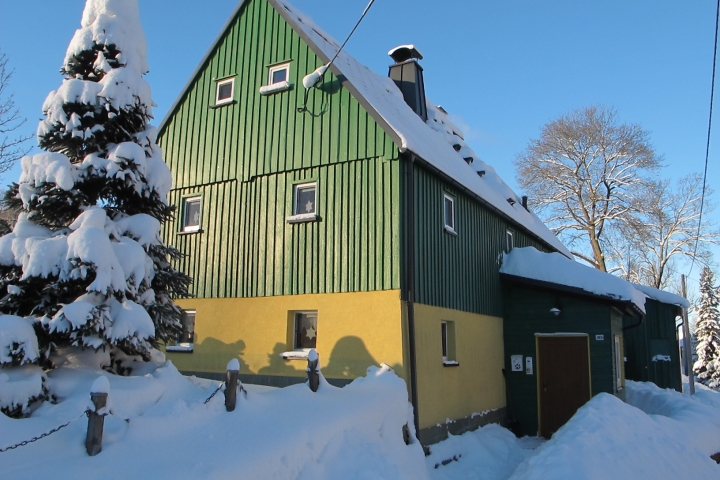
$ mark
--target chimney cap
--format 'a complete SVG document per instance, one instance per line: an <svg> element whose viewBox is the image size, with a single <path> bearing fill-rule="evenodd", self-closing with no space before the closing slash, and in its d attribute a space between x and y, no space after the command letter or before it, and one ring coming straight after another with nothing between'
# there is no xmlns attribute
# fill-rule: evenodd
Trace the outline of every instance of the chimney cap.
<svg viewBox="0 0 720 480"><path fill-rule="evenodd" d="M422 60L423 56L415 46L411 44L401 45L394 48L389 51L387 55L391 56L396 63L400 63L406 61L410 59L415 59Z"/></svg>

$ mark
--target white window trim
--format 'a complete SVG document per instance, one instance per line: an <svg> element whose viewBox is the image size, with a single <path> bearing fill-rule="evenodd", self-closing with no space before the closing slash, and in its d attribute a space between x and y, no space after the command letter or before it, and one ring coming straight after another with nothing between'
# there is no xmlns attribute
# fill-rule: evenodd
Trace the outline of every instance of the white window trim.
<svg viewBox="0 0 720 480"><path fill-rule="evenodd" d="M444 363L450 361L448 356L449 352L449 337L448 339L449 334L448 323L447 321L441 321L441 353L444 349L444 354L442 357ZM444 332L444 337L442 336Z"/></svg>
<svg viewBox="0 0 720 480"><path fill-rule="evenodd" d="M182 228L182 232L197 232L201 230L202 220L202 196L198 195L199 196L191 196L183 198L183 207ZM186 225L188 213L188 207L190 203L194 203L196 200L200 205L200 219L197 225Z"/></svg>
<svg viewBox="0 0 720 480"><path fill-rule="evenodd" d="M509 253L514 247L514 232L510 230L506 230L506 251Z"/></svg>
<svg viewBox="0 0 720 480"><path fill-rule="evenodd" d="M313 181L314 182L309 182L298 184L293 185L293 207L292 211L294 216L296 217L300 216L317 215L318 206L317 203L317 182ZM298 198L300 190L309 187L313 187L315 192L315 199L314 212L302 213L299 212Z"/></svg>
<svg viewBox="0 0 720 480"><path fill-rule="evenodd" d="M622 342L620 335L615 335L614 338L615 360L616 366L616 386L619 391L623 388L623 380L622 375L623 367L623 363L624 358L621 351L620 352Z"/></svg>
<svg viewBox="0 0 720 480"><path fill-rule="evenodd" d="M273 85L273 74L278 71L282 70L286 70L286 80L283 82L288 82L290 77L290 63L286 62L281 64L275 65L269 68L268 81L267 85ZM284 83L282 82L274 82L277 83Z"/></svg>
<svg viewBox="0 0 720 480"><path fill-rule="evenodd" d="M317 347L317 340L316 341L316 347L306 348L295 348L295 343L297 339L297 321L298 315L306 314L314 314L316 318L316 330L315 334L317 339L317 334L318 312L317 310L300 310L293 312L293 334L292 339L294 349L290 352L285 352L280 355L284 357L282 358L287 358L291 356L294 356L298 358L307 358L307 355L310 350ZM288 354L287 356L284 354Z"/></svg>
<svg viewBox="0 0 720 480"><path fill-rule="evenodd" d="M453 235L457 235L455 228L456 224L455 203L455 198L448 194L443 194L443 201L442 205L444 230L448 233ZM452 225L448 224L446 216L446 211L445 206L446 200L450 200L452 207Z"/></svg>
<svg viewBox="0 0 720 480"><path fill-rule="evenodd" d="M234 101L234 84L235 78L233 77L231 78L217 81L216 86L216 93L215 104L216 106L225 104L230 103ZM220 87L227 84L231 84L231 94L228 98L220 100L219 97Z"/></svg>

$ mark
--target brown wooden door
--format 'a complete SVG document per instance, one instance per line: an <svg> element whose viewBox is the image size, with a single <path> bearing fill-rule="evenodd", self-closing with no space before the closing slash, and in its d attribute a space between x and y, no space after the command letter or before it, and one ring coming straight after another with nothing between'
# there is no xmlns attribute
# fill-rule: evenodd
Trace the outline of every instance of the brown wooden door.
<svg viewBox="0 0 720 480"><path fill-rule="evenodd" d="M579 408L590 399L589 347L587 336L539 336L537 346L537 357L539 381L540 417L540 433L542 437L548 438L569 420Z"/></svg>

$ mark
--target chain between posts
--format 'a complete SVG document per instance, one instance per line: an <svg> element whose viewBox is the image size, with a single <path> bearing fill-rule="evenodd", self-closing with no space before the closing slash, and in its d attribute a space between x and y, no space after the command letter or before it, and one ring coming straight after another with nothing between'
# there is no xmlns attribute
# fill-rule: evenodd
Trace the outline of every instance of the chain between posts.
<svg viewBox="0 0 720 480"><path fill-rule="evenodd" d="M84 415L87 415L90 410L88 409L82 413L77 417L45 433L14 445L0 449L0 453L15 449L19 447L28 445L53 434L68 426L70 424L79 419Z"/></svg>
<svg viewBox="0 0 720 480"><path fill-rule="evenodd" d="M218 393L219 393L225 384L225 382L221 382L221 383L218 387L204 402L204 404L206 404Z"/></svg>

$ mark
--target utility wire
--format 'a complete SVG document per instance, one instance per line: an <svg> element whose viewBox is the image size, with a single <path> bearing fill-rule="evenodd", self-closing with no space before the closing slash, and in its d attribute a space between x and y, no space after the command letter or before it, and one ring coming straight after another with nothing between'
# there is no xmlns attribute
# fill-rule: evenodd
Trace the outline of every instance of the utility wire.
<svg viewBox="0 0 720 480"><path fill-rule="evenodd" d="M716 8L716 18L714 44L714 49L712 75L711 91L708 126L706 149L701 200L699 217L696 238L692 258L692 262L687 277L691 273L695 263L702 222L706 189L707 176L709 153L711 134L712 117L714 94L715 79L716 73L717 52L718 38L718 28L720 21L720 0L718 0Z"/></svg>
<svg viewBox="0 0 720 480"><path fill-rule="evenodd" d="M335 55L328 64L326 68L330 67L336 59L345 46L360 24L366 15L373 4L375 0L370 0L359 19L345 40L338 50ZM718 0L718 1L720 5L720 0Z"/></svg>

